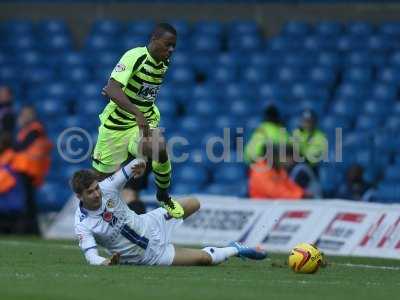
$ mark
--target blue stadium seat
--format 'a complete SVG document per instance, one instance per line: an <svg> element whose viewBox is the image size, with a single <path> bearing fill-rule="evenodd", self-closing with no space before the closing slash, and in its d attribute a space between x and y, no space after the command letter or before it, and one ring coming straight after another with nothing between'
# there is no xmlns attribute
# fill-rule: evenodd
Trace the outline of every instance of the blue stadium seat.
<svg viewBox="0 0 400 300"><path fill-rule="evenodd" d="M41 33L45 35L54 34L67 34L68 32L68 28L67 24L64 20L56 19L48 19L39 22L37 28Z"/></svg>
<svg viewBox="0 0 400 300"><path fill-rule="evenodd" d="M207 77L210 72L211 68L212 70L216 64L215 61L217 59L213 56L208 55L205 53L191 53L190 57L190 64L193 68L193 69L197 74L201 74L205 77Z"/></svg>
<svg viewBox="0 0 400 300"><path fill-rule="evenodd" d="M394 184L390 182L381 182L378 186L378 188L374 196L376 202L392 203L400 202L400 187L396 184Z"/></svg>
<svg viewBox="0 0 400 300"><path fill-rule="evenodd" d="M390 84L394 85L398 83L400 80L400 68L398 67L384 67L386 68L379 69L377 75L377 80Z"/></svg>
<svg viewBox="0 0 400 300"><path fill-rule="evenodd" d="M361 38L357 36L349 35L344 35L340 37L339 37L337 42L336 47L337 50L345 52L352 51L362 50L366 48L367 40L366 38Z"/></svg>
<svg viewBox="0 0 400 300"><path fill-rule="evenodd" d="M14 20L10 20L3 22L3 26L5 31L9 34L14 35L27 34L32 33L33 29L34 29L34 25L31 21L19 19L12 19Z"/></svg>
<svg viewBox="0 0 400 300"><path fill-rule="evenodd" d="M48 52L69 51L72 47L72 43L70 37L64 34L56 34L54 35L48 36L44 39L40 45L41 49Z"/></svg>
<svg viewBox="0 0 400 300"><path fill-rule="evenodd" d="M177 169L175 174L176 182L182 183L190 185L193 184L197 185L201 185L207 182L208 178L208 174L206 169L201 165L203 164L185 164L185 165Z"/></svg>
<svg viewBox="0 0 400 300"><path fill-rule="evenodd" d="M127 34L122 38L121 43L121 48L123 52L136 47L142 47L147 44L148 40L148 36L146 35L135 35Z"/></svg>
<svg viewBox="0 0 400 300"><path fill-rule="evenodd" d="M102 19L100 20L95 21L95 22L92 26L92 34L107 35L119 36L122 30L122 26L120 22L116 20L112 20Z"/></svg>
<svg viewBox="0 0 400 300"><path fill-rule="evenodd" d="M349 34L359 36L367 36L371 35L374 31L374 29L370 22L363 22L359 21L357 22L353 22L349 24L346 26L346 30Z"/></svg>
<svg viewBox="0 0 400 300"><path fill-rule="evenodd" d="M334 68L335 69L340 67L343 63L343 58L339 53L331 51L323 51L325 52L320 52L318 56L318 64L323 67L332 68Z"/></svg>
<svg viewBox="0 0 400 300"><path fill-rule="evenodd" d="M173 99L169 98L160 98L162 99L157 99L157 103L156 104L158 108L161 113L162 117L161 119L164 119L164 117L168 117L168 118L172 117L176 117L178 109L177 104Z"/></svg>
<svg viewBox="0 0 400 300"><path fill-rule="evenodd" d="M105 102L105 99L101 94L102 89L105 85L106 84L102 82L90 81L86 83L84 83L80 86L79 95L81 95L83 99L88 98L93 98L104 99Z"/></svg>
<svg viewBox="0 0 400 300"><path fill-rule="evenodd" d="M63 65L70 66L74 66L78 65L82 66L87 64L89 60L88 60L87 56L80 52L70 51L72 52L68 52L61 54L62 56Z"/></svg>
<svg viewBox="0 0 400 300"><path fill-rule="evenodd" d="M153 30L155 25L155 21L145 20L141 21L128 22L127 25L127 29L126 33L130 35L138 35L150 37L150 35Z"/></svg>
<svg viewBox="0 0 400 300"><path fill-rule="evenodd" d="M360 110L360 104L356 101L350 99L342 98L332 103L332 110L336 115L345 117L350 118L356 115Z"/></svg>
<svg viewBox="0 0 400 300"><path fill-rule="evenodd" d="M378 101L384 101L389 102L395 99L397 95L397 91L396 86L395 86L388 84L381 83L377 83L372 87L371 96L377 100Z"/></svg>
<svg viewBox="0 0 400 300"><path fill-rule="evenodd" d="M324 38L328 37L337 36L341 34L343 30L343 26L341 23L333 21L321 21L323 22L316 23L314 26L314 31L319 35L323 36Z"/></svg>
<svg viewBox="0 0 400 300"><path fill-rule="evenodd" d="M177 85L185 85L189 86L193 84L195 80L195 75L192 70L191 68L180 66L182 67L176 66L178 67L172 67L167 76L168 80L174 84Z"/></svg>
<svg viewBox="0 0 400 300"><path fill-rule="evenodd" d="M221 50L221 40L217 37L210 35L206 35L202 34L204 35L194 35L191 41L191 49L194 51L213 54Z"/></svg>
<svg viewBox="0 0 400 300"><path fill-rule="evenodd" d="M228 163L224 163L218 164L217 168L213 174L214 183L233 184L234 184L244 180L247 178L245 170L245 166L238 163L232 163L226 162Z"/></svg>
<svg viewBox="0 0 400 300"><path fill-rule="evenodd" d="M22 51L30 50L34 50L38 48L38 43L35 39L35 38L29 35L25 35L27 36L22 36L16 37L16 36L10 39L10 44L9 44L13 51L17 51L15 52L18 53Z"/></svg>
<svg viewBox="0 0 400 300"><path fill-rule="evenodd" d="M205 189L205 193L213 195L230 196L244 197L247 192L247 183L242 181L239 185L239 183L233 184L216 184L218 183L208 185Z"/></svg>
<svg viewBox="0 0 400 300"><path fill-rule="evenodd" d="M233 36L259 33L260 29L259 25L255 21L251 20L245 21L238 20L232 22L228 24L227 33Z"/></svg>
<svg viewBox="0 0 400 300"><path fill-rule="evenodd" d="M71 91L68 85L64 82L53 82L42 88L44 88L44 94L48 96L49 98L58 99L68 99L71 93Z"/></svg>
<svg viewBox="0 0 400 300"><path fill-rule="evenodd" d="M394 44L388 36L376 35L372 35L374 36L369 37L367 41L367 45L370 51L387 51L392 49L394 45L392 44Z"/></svg>
<svg viewBox="0 0 400 300"><path fill-rule="evenodd" d="M322 164L319 170L320 182L324 193L330 193L334 191L337 187L339 180L338 175L339 173L333 165L326 164Z"/></svg>
<svg viewBox="0 0 400 300"><path fill-rule="evenodd" d="M367 87L363 85L351 83L344 83L336 88L336 97L352 100L357 100L362 99L367 96Z"/></svg>
<svg viewBox="0 0 400 300"><path fill-rule="evenodd" d="M386 116L390 113L390 107L386 105L384 105L375 99L372 99L365 102L364 103L363 113L367 115L373 115L378 117L382 117L382 118Z"/></svg>
<svg viewBox="0 0 400 300"><path fill-rule="evenodd" d="M180 126L182 131L189 134L199 134L205 130L210 124L207 123L202 117L198 116L189 116L187 117L183 117L180 122Z"/></svg>
<svg viewBox="0 0 400 300"><path fill-rule="evenodd" d="M345 70L343 74L343 81L350 83L363 84L367 84L372 81L372 77L373 73L371 68L365 67L352 67L345 69Z"/></svg>
<svg viewBox="0 0 400 300"><path fill-rule="evenodd" d="M227 52L224 52L217 54L216 65L218 66L232 68L236 68L239 64L239 58L237 53Z"/></svg>
<svg viewBox="0 0 400 300"><path fill-rule="evenodd" d="M323 37L316 35L311 35L306 37L305 38L303 44L304 49L310 51L312 51L333 50L335 47L335 40L332 38L327 39Z"/></svg>
<svg viewBox="0 0 400 300"><path fill-rule="evenodd" d="M76 101L77 105L76 106L76 112L82 115L89 116L94 118L94 120L97 120L98 116L102 111L107 103L105 100L97 97L94 98L84 97L81 99Z"/></svg>
<svg viewBox="0 0 400 300"><path fill-rule="evenodd" d="M0 65L0 82L7 84L7 83L16 82L19 78L19 73L15 65Z"/></svg>
<svg viewBox="0 0 400 300"><path fill-rule="evenodd" d="M388 182L392 182L395 184L397 184L400 180L400 167L397 165L391 165L386 168L384 176L384 180Z"/></svg>
<svg viewBox="0 0 400 300"><path fill-rule="evenodd" d="M282 36L278 36L267 40L266 44L266 48L269 50L276 51L280 51L297 50L302 47L303 43L303 38L295 37Z"/></svg>
<svg viewBox="0 0 400 300"><path fill-rule="evenodd" d="M53 80L55 75L54 69L46 67L33 66L31 67L27 67L24 69L23 78L31 87L32 85L33 84L44 84Z"/></svg>
<svg viewBox="0 0 400 300"><path fill-rule="evenodd" d="M245 35L237 36L229 40L228 45L230 50L236 52L242 52L246 54L249 54L249 52L255 52L261 50L263 46L263 42L261 37L257 34L249 34Z"/></svg>
<svg viewBox="0 0 400 300"><path fill-rule="evenodd" d="M89 51L95 51L93 52L112 50L119 50L121 47L121 41L119 40L115 40L112 36L96 34L97 35L90 35L85 44L85 48Z"/></svg>
<svg viewBox="0 0 400 300"><path fill-rule="evenodd" d="M230 83L236 81L237 77L237 73L235 68L228 67L216 66L208 79L211 82L216 82L220 84L223 83Z"/></svg>
<svg viewBox="0 0 400 300"><path fill-rule="evenodd" d="M268 69L261 67L254 66L250 66L241 70L240 75L241 79L245 82L258 84L256 83L262 83L271 78L271 74L268 74Z"/></svg>
<svg viewBox="0 0 400 300"><path fill-rule="evenodd" d="M284 66L282 66L277 70L276 79L281 82L284 83L293 83L293 82L301 80L302 76L302 73L300 69L299 68Z"/></svg>
<svg viewBox="0 0 400 300"><path fill-rule="evenodd" d="M196 84L193 89L192 93L193 99L203 99L207 98L212 104L216 100L218 96L217 88L218 87L212 84Z"/></svg>
<svg viewBox="0 0 400 300"><path fill-rule="evenodd" d="M39 211L44 212L59 211L67 201L69 196L72 194L67 184L59 182L46 182L43 186L38 189L37 196L37 203Z"/></svg>
<svg viewBox="0 0 400 300"><path fill-rule="evenodd" d="M379 31L382 34L390 36L395 38L396 36L400 36L400 23L398 22L384 22L380 24Z"/></svg>
<svg viewBox="0 0 400 300"><path fill-rule="evenodd" d="M283 86L279 84L273 84L265 83L267 84L262 84L259 88L259 97L265 101L270 100L277 100L286 99L289 95L289 91Z"/></svg>
<svg viewBox="0 0 400 300"><path fill-rule="evenodd" d="M193 29L194 34L204 34L206 35L220 37L223 31L223 24L217 21L200 21L195 23L194 22Z"/></svg>
<svg viewBox="0 0 400 300"><path fill-rule="evenodd" d="M347 54L345 58L345 64L351 66L368 66L372 65L371 56L371 55L368 51L362 50L360 51L352 51ZM353 50L354 48L350 49L348 50Z"/></svg>
<svg viewBox="0 0 400 300"><path fill-rule="evenodd" d="M172 186L171 193L174 195L189 195L195 193L201 193L203 192L203 188L202 190L201 185L195 183L195 182L190 184L177 182L175 184L174 182Z"/></svg>
<svg viewBox="0 0 400 300"><path fill-rule="evenodd" d="M305 36L311 31L311 27L308 23L300 21L288 21L283 27L282 33L283 35L294 36Z"/></svg>
<svg viewBox="0 0 400 300"><path fill-rule="evenodd" d="M356 127L357 129L361 130L370 131L375 130L380 127L380 119L372 116L362 115L361 115L357 118Z"/></svg>
<svg viewBox="0 0 400 300"><path fill-rule="evenodd" d="M38 51L32 50L26 50L28 51L24 51L17 53L18 61L24 66L40 65L43 64L44 60L44 58L42 54Z"/></svg>
<svg viewBox="0 0 400 300"><path fill-rule="evenodd" d="M325 132L334 132L336 128L342 128L343 131L347 131L350 127L350 121L348 117L341 115L329 115L321 120L321 127L324 131Z"/></svg>
<svg viewBox="0 0 400 300"><path fill-rule="evenodd" d="M60 102L55 101L54 98L43 98L41 99L40 100L40 105L37 105L36 108L39 115L44 117L53 116L57 116L64 115L68 113L68 110L65 104L60 104Z"/></svg>
<svg viewBox="0 0 400 300"><path fill-rule="evenodd" d="M203 118L205 120L209 118L213 119L223 111L223 106L221 102L220 104L216 98L214 101L210 102L208 98L197 98L196 101L191 102L189 106L188 111Z"/></svg>
<svg viewBox="0 0 400 300"><path fill-rule="evenodd" d="M386 118L385 123L385 129L391 130L394 131L399 131L400 129L400 118L398 116L394 116L394 115Z"/></svg>
<svg viewBox="0 0 400 300"><path fill-rule="evenodd" d="M328 67L315 67L311 69L310 68L308 77L310 81L311 81L315 84L321 86L325 86L329 87L333 85L335 83L336 77L336 72L330 68Z"/></svg>
<svg viewBox="0 0 400 300"><path fill-rule="evenodd" d="M72 82L75 84L78 83L90 81L91 77L90 79L92 73L85 67L79 66L72 66L69 68L62 68L61 71L61 78L64 80Z"/></svg>

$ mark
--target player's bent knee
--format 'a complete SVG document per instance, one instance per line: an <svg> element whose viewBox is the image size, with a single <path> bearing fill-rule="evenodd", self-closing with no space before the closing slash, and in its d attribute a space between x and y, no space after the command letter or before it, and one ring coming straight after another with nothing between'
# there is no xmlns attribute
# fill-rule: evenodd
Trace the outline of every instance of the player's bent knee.
<svg viewBox="0 0 400 300"><path fill-rule="evenodd" d="M182 206L184 210L184 218L186 218L188 217L199 210L200 208L200 203L198 199L196 198L189 198L179 201Z"/></svg>

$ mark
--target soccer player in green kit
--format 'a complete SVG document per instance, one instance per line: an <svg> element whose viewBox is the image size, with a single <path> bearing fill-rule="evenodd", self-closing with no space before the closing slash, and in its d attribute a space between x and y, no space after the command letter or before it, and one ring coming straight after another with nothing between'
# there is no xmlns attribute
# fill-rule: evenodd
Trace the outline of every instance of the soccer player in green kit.
<svg viewBox="0 0 400 300"><path fill-rule="evenodd" d="M183 209L179 203L171 199L168 192L171 178L171 163L168 156L165 140L162 136L158 127L160 119L160 112L154 103L169 65L169 59L176 47L177 34L175 29L167 23L161 23L154 28L148 45L144 47L136 47L126 52L122 57L112 72L107 84L103 90L103 94L109 97L110 101L99 117L101 122L98 138L93 154L92 166L97 171L100 180L112 175L130 155L135 156L144 156L152 159L152 169L155 176L155 183L157 187L157 199L173 218L182 218L184 213Z"/></svg>

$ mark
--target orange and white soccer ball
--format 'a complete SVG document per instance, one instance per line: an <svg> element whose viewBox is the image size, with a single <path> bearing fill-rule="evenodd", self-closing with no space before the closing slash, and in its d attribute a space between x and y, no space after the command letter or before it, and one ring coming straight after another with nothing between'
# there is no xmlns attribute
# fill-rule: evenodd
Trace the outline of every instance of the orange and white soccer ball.
<svg viewBox="0 0 400 300"><path fill-rule="evenodd" d="M288 260L288 265L294 272L299 273L310 273L308 274L314 273L318 270L322 262L322 257L321 253L318 248L313 245L306 243L300 243L293 248L290 253Z"/></svg>

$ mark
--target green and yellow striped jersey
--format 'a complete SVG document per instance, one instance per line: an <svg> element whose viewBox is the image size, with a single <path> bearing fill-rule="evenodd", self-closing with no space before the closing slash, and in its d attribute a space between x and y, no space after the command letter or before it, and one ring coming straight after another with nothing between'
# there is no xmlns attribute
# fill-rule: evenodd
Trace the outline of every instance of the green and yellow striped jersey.
<svg viewBox="0 0 400 300"><path fill-rule="evenodd" d="M154 103L158 93L165 74L168 68L168 62L161 62L157 63L151 56L146 47L137 47L126 52L122 57L112 72L110 77L123 85L123 91L131 102L136 105L146 118L150 124L159 119L159 113L157 108ZM117 130L122 130L130 128L136 125L135 117L131 114L120 107L111 100L101 114L100 119L103 125L107 128Z"/></svg>

